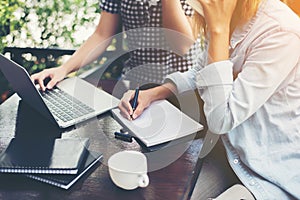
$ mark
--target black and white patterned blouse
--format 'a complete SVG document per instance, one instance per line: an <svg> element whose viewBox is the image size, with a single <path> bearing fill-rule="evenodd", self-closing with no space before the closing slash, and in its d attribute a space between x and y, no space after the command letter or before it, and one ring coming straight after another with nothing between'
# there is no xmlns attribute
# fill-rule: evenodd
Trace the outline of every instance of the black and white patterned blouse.
<svg viewBox="0 0 300 200"><path fill-rule="evenodd" d="M160 0L100 0L100 8L107 12L115 14L120 14L126 37L126 41L129 49L130 55L123 69L123 74L126 79L135 81L141 84L146 83L154 83L161 84L166 75L176 71L185 71L192 66L192 61L185 56L179 55L172 51L167 42L165 37L166 35L164 31L167 30L162 28L162 6ZM192 8L186 4L186 0L180 0L184 11L187 16L191 16L193 12ZM183 35L178 35L178 39L180 40Z"/></svg>

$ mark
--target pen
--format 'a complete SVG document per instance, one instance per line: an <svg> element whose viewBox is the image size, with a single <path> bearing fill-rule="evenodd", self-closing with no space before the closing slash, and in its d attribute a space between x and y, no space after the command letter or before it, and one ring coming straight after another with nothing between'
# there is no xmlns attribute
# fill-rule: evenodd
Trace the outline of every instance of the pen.
<svg viewBox="0 0 300 200"><path fill-rule="evenodd" d="M129 134L130 133L126 130L125 130L122 128L119 133L118 131L114 132L115 138L126 142L133 142L133 138L140 146L141 144L141 147L145 147L145 145L139 138L134 136L135 135Z"/></svg>
<svg viewBox="0 0 300 200"><path fill-rule="evenodd" d="M132 105L133 112L134 112L137 106L139 92L139 88L138 86L135 90L135 92ZM131 117L132 119L132 114Z"/></svg>
<svg viewBox="0 0 300 200"><path fill-rule="evenodd" d="M129 133L128 135L128 131L127 133L117 132L117 130L114 134L116 139L117 139L128 142L132 142L133 136L132 137Z"/></svg>

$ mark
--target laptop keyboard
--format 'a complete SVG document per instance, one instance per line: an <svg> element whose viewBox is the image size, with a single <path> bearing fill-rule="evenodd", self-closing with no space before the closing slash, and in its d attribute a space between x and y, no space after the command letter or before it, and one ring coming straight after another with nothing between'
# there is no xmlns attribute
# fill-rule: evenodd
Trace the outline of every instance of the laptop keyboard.
<svg viewBox="0 0 300 200"><path fill-rule="evenodd" d="M42 97L44 98L45 102L49 109L53 114L53 115L57 117L61 120L65 122L75 119L87 114L94 112L94 109L93 109L80 101L76 99L67 93L57 88L55 88L51 90L46 90L45 92L41 92Z"/></svg>

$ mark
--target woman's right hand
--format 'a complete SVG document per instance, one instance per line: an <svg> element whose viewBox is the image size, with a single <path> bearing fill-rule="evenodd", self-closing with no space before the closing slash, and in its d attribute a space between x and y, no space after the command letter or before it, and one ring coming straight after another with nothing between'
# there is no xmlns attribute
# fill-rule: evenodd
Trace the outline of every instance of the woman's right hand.
<svg viewBox="0 0 300 200"><path fill-rule="evenodd" d="M130 90L125 93L124 94L118 106L121 112L122 116L123 116L129 120L133 120L140 116L145 109L153 102L157 100L165 99L175 93L176 89L176 87L173 83L169 82L168 82L164 84L163 85L152 88L145 90L140 90L139 92L137 106L134 112L131 105L132 98L133 99L135 94L135 90Z"/></svg>
<svg viewBox="0 0 300 200"><path fill-rule="evenodd" d="M45 69L42 71L38 73L31 75L31 79L33 82L34 83L38 83L42 91L44 91L47 89L52 89L55 85L66 77L67 73L65 69L61 66L59 67ZM50 78L51 79L47 84L45 87L44 81L46 78Z"/></svg>
<svg viewBox="0 0 300 200"><path fill-rule="evenodd" d="M151 104L151 92L148 91L150 90L140 90L139 93L137 105L136 109L133 111L131 104L132 99L133 99L135 94L135 90L128 90L123 96L118 106L121 112L121 115L129 120L133 120L140 116L145 109Z"/></svg>

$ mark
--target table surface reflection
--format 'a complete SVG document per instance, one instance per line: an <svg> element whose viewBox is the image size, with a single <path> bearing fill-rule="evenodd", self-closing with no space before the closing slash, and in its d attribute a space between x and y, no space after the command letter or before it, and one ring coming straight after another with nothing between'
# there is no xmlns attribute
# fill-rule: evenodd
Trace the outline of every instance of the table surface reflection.
<svg viewBox="0 0 300 200"><path fill-rule="evenodd" d="M11 200L16 199L20 200L51 199L70 199L74 200L79 199L99 200L100 199L151 199L155 200L162 199L187 199L194 186L193 180L195 172L199 167L197 162L202 140L200 139L194 139L193 141L170 146L153 152L148 151L135 142L130 143L121 141L114 138L114 132L119 131L121 127L111 116L109 112L82 123L66 129L61 129L50 123L27 105L15 94L0 105L0 150L3 151L13 137L24 137L28 138L47 137L64 137L90 138L90 150L103 153L103 160L89 171L73 185L70 189L66 190L30 179L22 175L6 174L0 174L0 199L7 200ZM113 184L108 174L107 161L111 155L122 150L135 150L143 152L147 156L148 160L149 175L150 183L148 187L127 191L119 188Z"/></svg>

